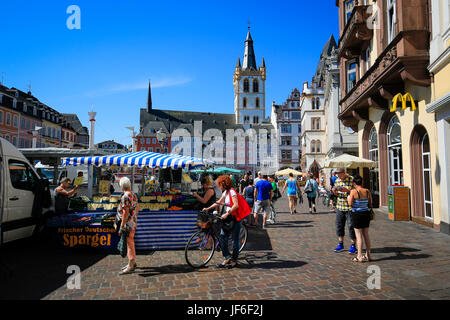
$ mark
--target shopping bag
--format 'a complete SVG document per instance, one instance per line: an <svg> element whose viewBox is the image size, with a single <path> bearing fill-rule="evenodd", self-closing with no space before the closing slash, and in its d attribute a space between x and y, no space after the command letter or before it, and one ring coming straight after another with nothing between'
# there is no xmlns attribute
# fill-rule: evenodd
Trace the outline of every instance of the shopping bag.
<svg viewBox="0 0 450 320"><path fill-rule="evenodd" d="M238 193L233 189L236 193L238 198L238 210L232 214L236 219L238 223L239 222L250 214L252 210L245 199ZM229 198L231 207L233 207L232 197L229 191Z"/></svg>
<svg viewBox="0 0 450 320"><path fill-rule="evenodd" d="M123 258L127 256L127 242L128 232L122 232L122 234L118 243L117 248L120 254Z"/></svg>

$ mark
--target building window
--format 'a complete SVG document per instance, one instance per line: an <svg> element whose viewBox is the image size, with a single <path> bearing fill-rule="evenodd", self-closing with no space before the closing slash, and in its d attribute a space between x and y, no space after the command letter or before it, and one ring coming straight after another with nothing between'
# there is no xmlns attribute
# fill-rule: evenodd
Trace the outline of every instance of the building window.
<svg viewBox="0 0 450 320"><path fill-rule="evenodd" d="M369 45L365 51L365 60L366 68L366 72L370 69L371 65L370 57L371 49L371 44L369 44Z"/></svg>
<svg viewBox="0 0 450 320"><path fill-rule="evenodd" d="M312 140L311 143L311 153L315 153L316 151L316 144L315 140Z"/></svg>
<svg viewBox="0 0 450 320"><path fill-rule="evenodd" d="M345 25L348 22L351 16L353 10L354 4L354 0L348 0L346 1L345 2L345 9L344 7L345 15Z"/></svg>
<svg viewBox="0 0 450 320"><path fill-rule="evenodd" d="M347 92L350 92L352 89L356 84L356 79L357 65L356 61L352 61L347 63Z"/></svg>
<svg viewBox="0 0 450 320"><path fill-rule="evenodd" d="M425 213L425 217L432 219L433 217L433 213L432 190L432 184L431 159L430 146L428 134L426 133L423 138L421 143L422 151L422 166L424 186L424 197Z"/></svg>
<svg viewBox="0 0 450 320"><path fill-rule="evenodd" d="M259 83L258 79L254 79L253 82L253 92L259 92Z"/></svg>
<svg viewBox="0 0 450 320"><path fill-rule="evenodd" d="M291 137L281 137L281 145L284 146L290 146L292 144Z"/></svg>
<svg viewBox="0 0 450 320"><path fill-rule="evenodd" d="M18 118L15 114L13 117L13 127L18 128Z"/></svg>
<svg viewBox="0 0 450 320"><path fill-rule="evenodd" d="M316 109L315 104L315 98L312 98L312 110L315 110Z"/></svg>
<svg viewBox="0 0 450 320"><path fill-rule="evenodd" d="M3 111L0 110L0 124L3 124Z"/></svg>
<svg viewBox="0 0 450 320"><path fill-rule="evenodd" d="M249 79L247 78L245 78L243 84L243 91L245 92L249 92Z"/></svg>
<svg viewBox="0 0 450 320"><path fill-rule="evenodd" d="M156 138L153 138L152 142L153 140L153 144L156 144L157 143Z"/></svg>
<svg viewBox="0 0 450 320"><path fill-rule="evenodd" d="M148 150L149 152L153 152L153 147L149 147Z"/></svg>
<svg viewBox="0 0 450 320"><path fill-rule="evenodd" d="M147 138L146 141L147 144L150 144L151 142L151 138ZM141 139L144 140L145 142L145 139ZM144 143L144 142L143 141L143 143Z"/></svg>
<svg viewBox="0 0 450 320"><path fill-rule="evenodd" d="M13 108L15 108L16 110L17 106L17 101L15 98L13 101Z"/></svg>
<svg viewBox="0 0 450 320"><path fill-rule="evenodd" d="M259 117L258 116L254 116L253 118L253 122L254 124L259 123Z"/></svg>
<svg viewBox="0 0 450 320"><path fill-rule="evenodd" d="M260 100L257 96L256 101L256 108L259 108L260 106Z"/></svg>
<svg viewBox="0 0 450 320"><path fill-rule="evenodd" d="M37 116L37 109L34 105L33 107L33 115L36 116Z"/></svg>
<svg viewBox="0 0 450 320"><path fill-rule="evenodd" d="M316 152L319 153L321 152L321 142L320 140L316 140Z"/></svg>
<svg viewBox="0 0 450 320"><path fill-rule="evenodd" d="M320 118L318 117L314 117L316 118L311 118L311 130L320 130Z"/></svg>
<svg viewBox="0 0 450 320"><path fill-rule="evenodd" d="M286 111L284 113L284 119L289 119L289 113L290 112Z"/></svg>
<svg viewBox="0 0 450 320"><path fill-rule="evenodd" d="M290 161L292 158L292 151L290 150L283 150L282 152L281 150L282 160L285 161Z"/></svg>
<svg viewBox="0 0 450 320"><path fill-rule="evenodd" d="M24 118L21 118L20 125L20 129L25 130L25 127L26 123Z"/></svg>
<svg viewBox="0 0 450 320"><path fill-rule="evenodd" d="M244 116L244 124L248 124L250 121L250 117L248 116Z"/></svg>
<svg viewBox="0 0 450 320"><path fill-rule="evenodd" d="M396 0L387 0L387 13L388 33L388 41L389 43L394 39L395 35L396 12Z"/></svg>
<svg viewBox="0 0 450 320"><path fill-rule="evenodd" d="M319 110L320 106L320 100L318 97L316 100L316 109Z"/></svg>
<svg viewBox="0 0 450 320"><path fill-rule="evenodd" d="M388 155L389 177L389 181L391 185L403 185L403 168L402 157L401 134L401 129L399 121L396 115L391 120L388 127L387 133Z"/></svg>
<svg viewBox="0 0 450 320"><path fill-rule="evenodd" d="M10 113L6 113L6 124L7 126L11 126L11 115Z"/></svg>
<svg viewBox="0 0 450 320"><path fill-rule="evenodd" d="M245 96L243 99L243 108L246 108L247 106L247 99Z"/></svg>
<svg viewBox="0 0 450 320"><path fill-rule="evenodd" d="M301 113L299 112L291 112L291 119L294 120L300 120L301 118Z"/></svg>
<svg viewBox="0 0 450 320"><path fill-rule="evenodd" d="M17 147L17 138L18 137L14 136L12 138L12 144Z"/></svg>
<svg viewBox="0 0 450 320"><path fill-rule="evenodd" d="M28 107L27 109L27 105L24 101L23 106L23 112L27 113Z"/></svg>
<svg viewBox="0 0 450 320"><path fill-rule="evenodd" d="M291 125L282 125L281 128L281 133L291 133Z"/></svg>

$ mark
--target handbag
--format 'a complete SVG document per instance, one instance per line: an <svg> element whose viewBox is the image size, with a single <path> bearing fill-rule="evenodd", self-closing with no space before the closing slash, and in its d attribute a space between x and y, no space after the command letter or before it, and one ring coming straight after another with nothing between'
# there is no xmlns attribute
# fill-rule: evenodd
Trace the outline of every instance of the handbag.
<svg viewBox="0 0 450 320"><path fill-rule="evenodd" d="M313 191L313 187L309 180L308 181L305 188L304 192L307 193L312 193Z"/></svg>
<svg viewBox="0 0 450 320"><path fill-rule="evenodd" d="M375 213L373 209L374 208L370 208L370 219L371 221L375 219Z"/></svg>
<svg viewBox="0 0 450 320"><path fill-rule="evenodd" d="M226 219L222 221L222 229L223 229L225 233L230 234L233 229L235 225L236 219L233 215L231 215L226 218Z"/></svg>
<svg viewBox="0 0 450 320"><path fill-rule="evenodd" d="M127 241L128 233L127 231L123 231L117 246L119 253L123 258L127 256Z"/></svg>
<svg viewBox="0 0 450 320"><path fill-rule="evenodd" d="M237 222L239 222L250 214L252 210L245 199L233 189L236 193L238 198L238 210L231 214L236 218ZM232 197L230 192L228 193L230 202L230 206L233 207Z"/></svg>

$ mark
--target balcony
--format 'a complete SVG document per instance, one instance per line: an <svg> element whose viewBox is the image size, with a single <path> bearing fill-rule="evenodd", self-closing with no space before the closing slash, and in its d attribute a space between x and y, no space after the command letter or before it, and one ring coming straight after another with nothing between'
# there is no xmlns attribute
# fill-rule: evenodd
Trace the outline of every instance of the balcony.
<svg viewBox="0 0 450 320"><path fill-rule="evenodd" d="M369 19L371 15L370 5L358 5L354 7L354 8L351 16L342 33L341 38L339 42L339 58L344 57L342 58L351 59L360 56L364 42L369 41L373 36L373 29L368 28L368 24L370 24Z"/></svg>
<svg viewBox="0 0 450 320"><path fill-rule="evenodd" d="M431 80L427 67L429 62L429 46L428 44L429 32L424 30L422 31L403 31L399 33L379 56L373 65L362 77L356 84L343 98L340 102L341 107L341 111L338 117L342 121L344 125L357 130L358 121L367 119L368 110L370 107L383 110L388 110L388 100L390 100L398 93L403 92L404 88L404 82L407 81L419 86L430 86Z"/></svg>

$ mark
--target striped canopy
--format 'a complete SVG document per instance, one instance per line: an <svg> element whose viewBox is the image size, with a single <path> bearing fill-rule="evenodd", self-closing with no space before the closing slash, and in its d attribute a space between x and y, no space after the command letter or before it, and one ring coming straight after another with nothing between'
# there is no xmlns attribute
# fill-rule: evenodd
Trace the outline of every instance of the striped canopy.
<svg viewBox="0 0 450 320"><path fill-rule="evenodd" d="M205 159L196 158L172 154L163 154L144 151L131 153L102 156L78 157L73 157L63 158L61 162L61 166L73 166L84 165L105 166L131 166L155 168L168 168L177 169L181 168L187 170L191 170L197 168L206 167L214 164L213 162Z"/></svg>

